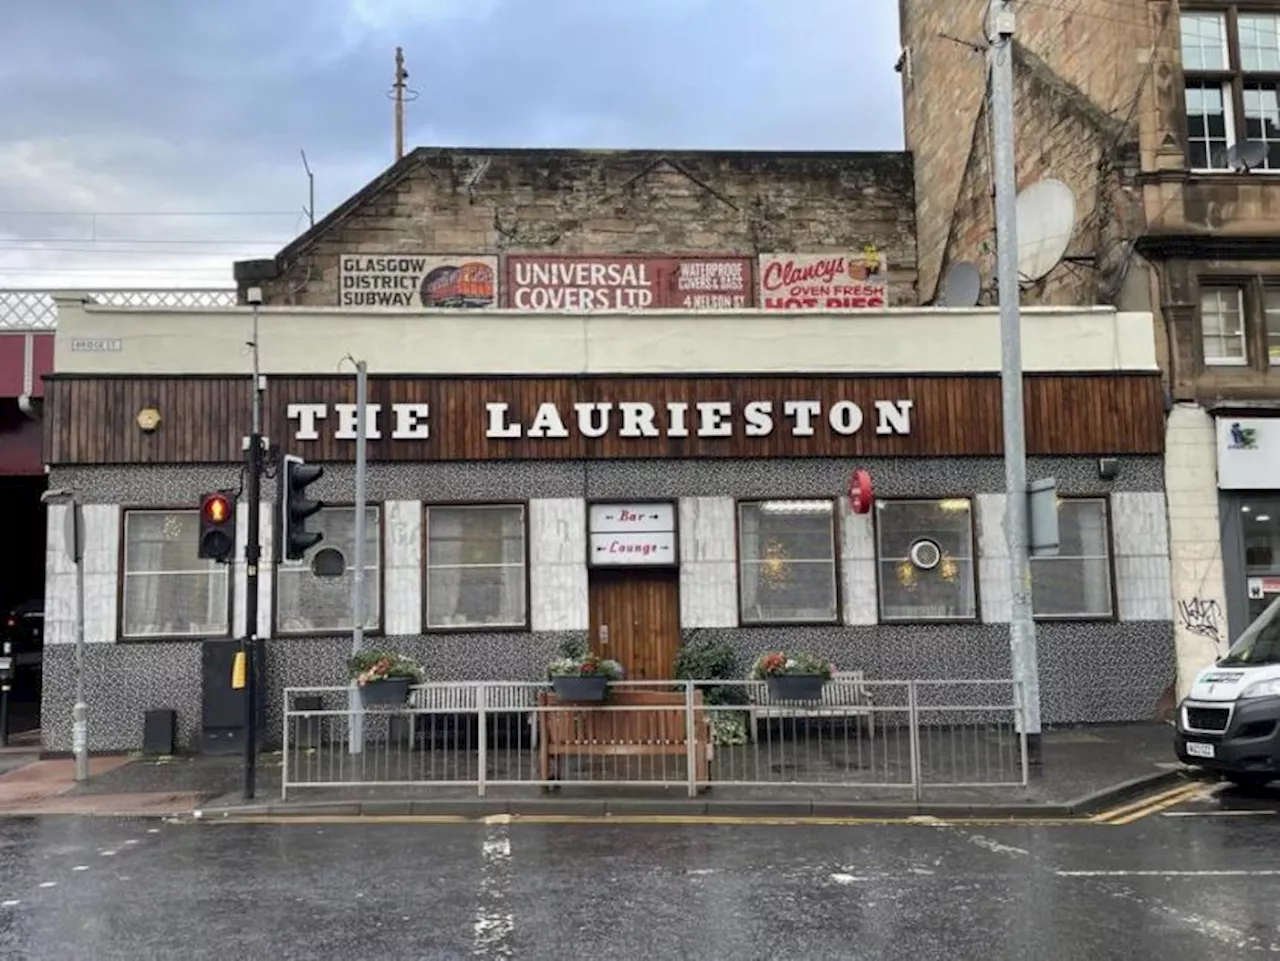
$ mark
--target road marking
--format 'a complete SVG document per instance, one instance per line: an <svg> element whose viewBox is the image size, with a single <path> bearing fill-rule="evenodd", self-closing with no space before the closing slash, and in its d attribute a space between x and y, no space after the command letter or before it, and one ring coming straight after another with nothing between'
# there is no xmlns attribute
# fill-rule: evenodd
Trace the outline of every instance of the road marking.
<svg viewBox="0 0 1280 961"><path fill-rule="evenodd" d="M1200 782L1192 783L1116 809L1098 814L1091 818L1091 822L1116 826L1128 824L1180 803L1204 792L1207 786Z"/></svg>
<svg viewBox="0 0 1280 961"><path fill-rule="evenodd" d="M702 815L523 815L504 815L510 824L619 825L654 824L728 826L831 826L896 825L913 827L951 825L1005 827L1013 825L1042 826L1087 826L1091 821L1080 817L1020 817L984 818L974 817L949 819L910 817L867 817L863 818L807 817L757 817ZM222 817L205 823L214 825L225 824L304 825L326 824L411 825L436 824L486 824L485 817L413 815L330 815L268 816Z"/></svg>
<svg viewBox="0 0 1280 961"><path fill-rule="evenodd" d="M473 957L512 957L512 949L508 939L514 929L514 917L507 899L507 890L510 884L511 863L512 857L508 822L486 820L488 830L482 844L483 858L478 905L473 926Z"/></svg>
<svg viewBox="0 0 1280 961"><path fill-rule="evenodd" d="M80 872L89 870L89 865L76 865L71 869L75 872Z"/></svg>
<svg viewBox="0 0 1280 961"><path fill-rule="evenodd" d="M41 888L51 888L57 885L57 881L46 881L44 882L40 882L38 886Z"/></svg>
<svg viewBox="0 0 1280 961"><path fill-rule="evenodd" d="M0 902L0 906L7 907L13 907L18 905L22 902L18 899L11 899Z"/></svg>
<svg viewBox="0 0 1280 961"><path fill-rule="evenodd" d="M1235 817L1258 816L1274 816L1278 812L1273 810L1211 810L1209 811L1167 811L1162 813L1161 817Z"/></svg>
<svg viewBox="0 0 1280 961"><path fill-rule="evenodd" d="M1218 877L1253 877L1280 876L1280 870L1268 869L1220 869L1188 870L1137 869L1133 870L1059 870L1055 872L1058 876L1065 877Z"/></svg>

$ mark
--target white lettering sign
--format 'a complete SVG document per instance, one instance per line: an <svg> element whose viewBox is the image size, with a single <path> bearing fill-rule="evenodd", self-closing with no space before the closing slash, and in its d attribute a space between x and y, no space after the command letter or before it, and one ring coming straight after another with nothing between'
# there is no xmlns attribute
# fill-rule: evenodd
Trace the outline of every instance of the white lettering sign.
<svg viewBox="0 0 1280 961"><path fill-rule="evenodd" d="M864 428L868 414L856 401L840 400L826 408L817 400L787 400L780 403L756 400L745 403L740 410L730 401L668 402L661 407L645 402L579 402L563 407L549 401L540 403L526 425L506 401L485 403L485 432L489 439L561 439L575 436L596 439L613 434L624 438L689 437L692 431L699 438L768 437L779 429L793 437L814 437L821 426L840 436L853 436ZM366 405L366 438L380 440L388 428L392 440L424 440L431 437L429 404L423 403L397 403L387 406L373 402ZM319 441L321 422L331 423L334 438L341 440L357 439L357 405L349 403L291 403L286 408L287 419L294 424L294 440ZM910 436L913 400L873 400L874 430L877 435Z"/></svg>

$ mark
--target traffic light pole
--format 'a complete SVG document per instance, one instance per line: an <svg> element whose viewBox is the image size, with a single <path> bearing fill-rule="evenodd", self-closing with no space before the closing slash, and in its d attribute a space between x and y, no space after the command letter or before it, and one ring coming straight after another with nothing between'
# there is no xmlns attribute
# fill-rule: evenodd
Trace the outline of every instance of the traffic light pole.
<svg viewBox="0 0 1280 961"><path fill-rule="evenodd" d="M257 705L256 646L258 632L259 564L261 555L260 532L262 452L261 419L261 400L258 345L258 306L255 302L253 309L252 356L253 360L252 403L252 428L246 448L246 470L245 493L247 500L247 528L245 553L246 586L245 609L245 631L241 644L245 665L245 742L243 795L246 800L254 799L256 791Z"/></svg>

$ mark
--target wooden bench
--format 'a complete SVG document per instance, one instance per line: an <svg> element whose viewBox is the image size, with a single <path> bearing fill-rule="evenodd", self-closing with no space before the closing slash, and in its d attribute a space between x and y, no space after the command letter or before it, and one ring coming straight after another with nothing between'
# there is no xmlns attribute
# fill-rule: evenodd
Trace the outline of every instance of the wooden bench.
<svg viewBox="0 0 1280 961"><path fill-rule="evenodd" d="M753 691L751 699L749 733L754 741L758 720L770 718L819 718L858 717L864 720L868 739L875 736L875 718L872 698L864 682L863 671L833 672L831 680L824 684L821 700L809 702L788 701L778 702L771 697L766 686L762 684L757 693Z"/></svg>
<svg viewBox="0 0 1280 961"><path fill-rule="evenodd" d="M573 756L598 757L640 756L645 757L688 756L688 735L685 694L681 692L663 692L612 688L601 708L638 708L634 710L609 710L574 702L562 702L552 691L538 693L539 719L540 778L544 781L560 780L559 758ZM709 713L703 709L703 693L694 691L694 745L693 762L697 780L709 781L711 736Z"/></svg>

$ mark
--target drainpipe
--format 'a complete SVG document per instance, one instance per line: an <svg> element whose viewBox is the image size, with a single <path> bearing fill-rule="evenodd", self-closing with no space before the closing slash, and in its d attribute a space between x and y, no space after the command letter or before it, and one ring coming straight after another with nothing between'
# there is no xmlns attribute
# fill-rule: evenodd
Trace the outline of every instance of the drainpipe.
<svg viewBox="0 0 1280 961"><path fill-rule="evenodd" d="M36 405L32 396L34 384L34 335L28 332L24 337L23 389L17 400L19 409L22 413L34 421L40 421L40 410Z"/></svg>

